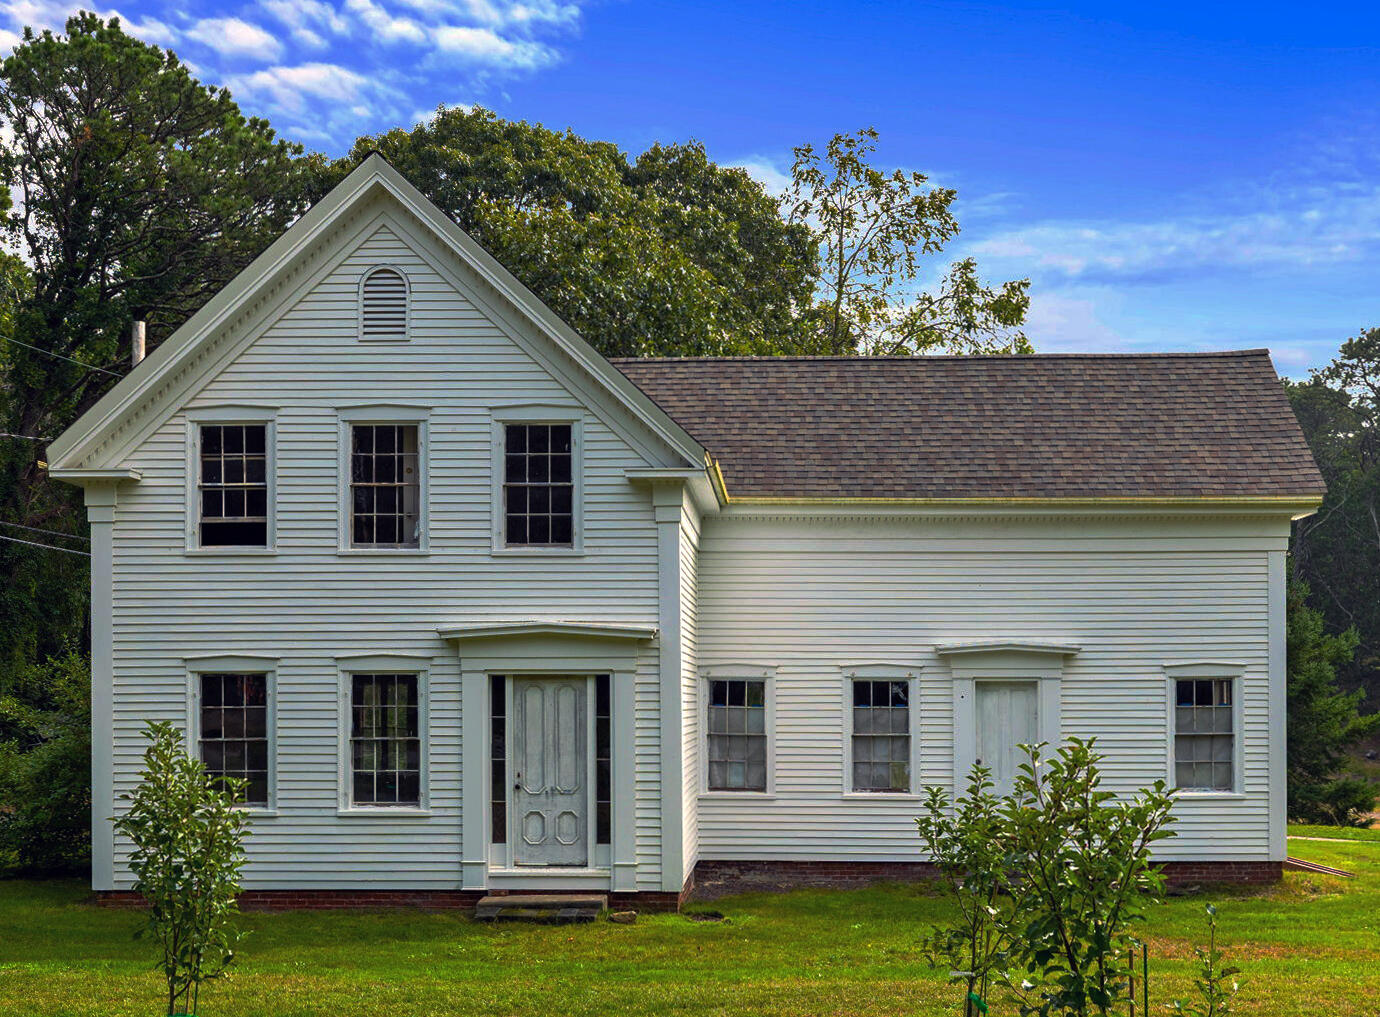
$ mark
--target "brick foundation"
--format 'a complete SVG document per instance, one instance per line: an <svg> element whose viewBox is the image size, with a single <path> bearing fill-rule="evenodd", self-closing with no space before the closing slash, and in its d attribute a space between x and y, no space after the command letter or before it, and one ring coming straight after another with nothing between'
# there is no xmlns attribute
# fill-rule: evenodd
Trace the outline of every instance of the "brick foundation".
<svg viewBox="0 0 1380 1017"><path fill-rule="evenodd" d="M935 877L931 862L773 861L700 861L680 892L624 892L608 894L611 908L644 911L677 911L688 899L707 900L743 892L782 891L804 888L853 889L881 882L914 882ZM411 908L440 910L473 908L484 892L464 890L251 890L241 893L240 904L244 910ZM1282 879L1282 863L1265 861L1165 862L1164 869L1170 886L1205 884L1268 885ZM109 907L140 907L143 899L128 890L97 892L97 903ZM570 892L557 890L525 890L521 893ZM495 896L518 891L494 891Z"/></svg>

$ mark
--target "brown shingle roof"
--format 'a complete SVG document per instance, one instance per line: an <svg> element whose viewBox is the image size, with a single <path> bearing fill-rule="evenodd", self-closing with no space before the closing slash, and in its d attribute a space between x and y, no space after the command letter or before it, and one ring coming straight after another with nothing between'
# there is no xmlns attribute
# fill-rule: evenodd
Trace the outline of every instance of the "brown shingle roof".
<svg viewBox="0 0 1380 1017"><path fill-rule="evenodd" d="M1227 353L880 358L735 358L617 359L615 365L719 460L731 497L910 498L1319 497L1324 485L1265 349Z"/></svg>

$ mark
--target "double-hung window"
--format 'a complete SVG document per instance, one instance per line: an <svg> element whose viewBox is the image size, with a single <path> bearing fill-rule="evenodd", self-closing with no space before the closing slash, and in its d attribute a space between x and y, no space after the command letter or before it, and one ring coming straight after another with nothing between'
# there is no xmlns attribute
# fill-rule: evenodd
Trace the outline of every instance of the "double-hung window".
<svg viewBox="0 0 1380 1017"><path fill-rule="evenodd" d="M236 793L241 804L257 807L268 807L270 803L270 745L269 676L265 673L218 672L198 674L199 691L198 744L200 757L208 774L215 778L230 778L245 782Z"/></svg>
<svg viewBox="0 0 1380 1017"><path fill-rule="evenodd" d="M911 737L910 684L904 680L877 680L853 679L851 691L851 778L853 791L867 793L909 793L911 789Z"/></svg>
<svg viewBox="0 0 1380 1017"><path fill-rule="evenodd" d="M422 536L420 438L420 426L415 423L352 423L349 427L350 438L349 467L349 543L351 547L398 548L419 548Z"/></svg>
<svg viewBox="0 0 1380 1017"><path fill-rule="evenodd" d="M268 425L262 422L204 423L197 427L197 542L200 547L267 547L269 543L269 484Z"/></svg>
<svg viewBox="0 0 1380 1017"><path fill-rule="evenodd" d="M357 806L402 806L419 807L422 803L422 755L421 712L419 675L414 673L355 673L350 676L350 717L349 774L350 804Z"/></svg>
<svg viewBox="0 0 1380 1017"><path fill-rule="evenodd" d="M765 792L768 788L767 682L763 679L712 679L708 682L707 737L708 779L708 791L732 791Z"/></svg>
<svg viewBox="0 0 1380 1017"><path fill-rule="evenodd" d="M503 425L502 483L503 543L508 548L568 548L575 546L575 426L571 423L543 423L509 422Z"/></svg>
<svg viewBox="0 0 1380 1017"><path fill-rule="evenodd" d="M1173 765L1174 783L1180 790L1227 792L1234 791L1236 786L1235 764L1236 748L1235 681L1229 678L1195 678L1173 679Z"/></svg>

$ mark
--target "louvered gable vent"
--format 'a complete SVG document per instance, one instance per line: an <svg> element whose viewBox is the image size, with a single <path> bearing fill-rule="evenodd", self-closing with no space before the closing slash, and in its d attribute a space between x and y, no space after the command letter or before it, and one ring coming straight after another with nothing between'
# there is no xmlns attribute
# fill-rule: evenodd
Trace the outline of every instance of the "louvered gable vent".
<svg viewBox="0 0 1380 1017"><path fill-rule="evenodd" d="M387 268L378 268L369 273L362 285L361 338L365 340L384 341L401 341L407 339L407 283L402 274L395 270Z"/></svg>

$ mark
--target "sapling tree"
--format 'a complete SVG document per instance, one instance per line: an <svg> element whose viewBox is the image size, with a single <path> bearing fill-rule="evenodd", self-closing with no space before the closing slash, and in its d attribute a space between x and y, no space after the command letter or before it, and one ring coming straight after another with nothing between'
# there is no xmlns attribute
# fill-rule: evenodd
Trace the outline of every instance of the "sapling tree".
<svg viewBox="0 0 1380 1017"><path fill-rule="evenodd" d="M1194 1017L1228 1017L1233 1012L1232 1005L1241 983L1233 977L1240 972L1238 967L1224 965L1222 952L1217 945L1217 930L1216 909L1211 903L1205 906L1208 924L1208 944L1206 948L1194 947L1200 970L1193 981L1198 998L1190 1001L1175 999L1171 1007L1173 1013Z"/></svg>
<svg viewBox="0 0 1380 1017"><path fill-rule="evenodd" d="M1174 797L1163 780L1127 799L1103 788L1094 740L1073 739L1049 758L1042 755L1043 746L1024 746L1028 760L1019 767L1012 795L1003 805L1001 825L1010 850L1013 926L1010 930L1014 963L1004 982L1018 998L1022 1014L1107 1015L1129 1001L1133 950L1132 928L1163 892L1164 875L1151 861L1151 845L1174 834L1169 828Z"/></svg>
<svg viewBox="0 0 1380 1017"><path fill-rule="evenodd" d="M994 974L1004 968L1010 951L1011 901L1004 894L1009 862L1003 830L1002 800L994 794L988 768L973 766L965 793L953 800L942 788L929 787L922 816L915 821L928 857L938 871L940 884L957 917L947 926L935 926L923 942L931 964L949 966L951 979L965 984L965 1015L975 1007L985 1010L988 992Z"/></svg>
<svg viewBox="0 0 1380 1017"><path fill-rule="evenodd" d="M212 776L184 751L182 737L170 723L149 723L141 782L134 792L121 797L130 803L127 812L116 820L116 828L134 842L129 865L135 877L134 889L147 900L150 910L147 930L158 942L162 955L158 965L166 977L168 1015L195 1013L201 982L224 975L233 958L239 934L235 924L247 815L234 804L243 781Z"/></svg>

